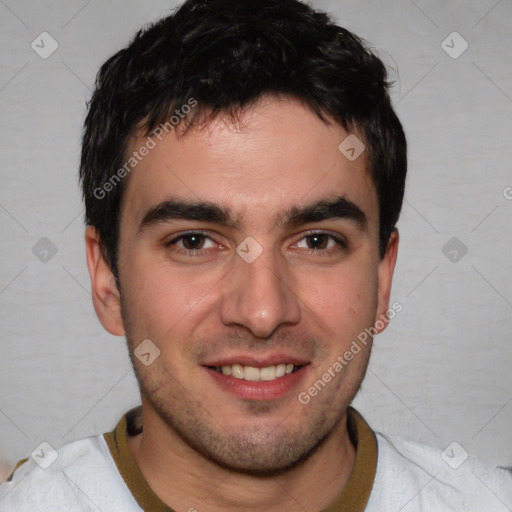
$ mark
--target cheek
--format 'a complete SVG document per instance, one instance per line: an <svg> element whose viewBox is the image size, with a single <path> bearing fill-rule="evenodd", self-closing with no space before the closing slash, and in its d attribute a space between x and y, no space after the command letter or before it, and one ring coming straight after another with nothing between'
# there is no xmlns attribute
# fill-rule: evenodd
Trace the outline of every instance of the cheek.
<svg viewBox="0 0 512 512"><path fill-rule="evenodd" d="M187 319L204 309L215 294L215 285L220 279L216 272L199 274L190 269L173 268L166 262L146 255L125 253L126 259L130 258L129 269L122 274L122 287L123 299L132 322L133 333L136 337L160 339L164 340L183 329L188 324Z"/></svg>
<svg viewBox="0 0 512 512"><path fill-rule="evenodd" d="M377 304L377 272L368 267L362 268L355 268L348 266L344 268L333 269L329 272L311 274L305 273L301 287L303 300L308 309L314 312L315 317L329 329L329 333L334 337L345 340L354 338L365 328L373 325Z"/></svg>

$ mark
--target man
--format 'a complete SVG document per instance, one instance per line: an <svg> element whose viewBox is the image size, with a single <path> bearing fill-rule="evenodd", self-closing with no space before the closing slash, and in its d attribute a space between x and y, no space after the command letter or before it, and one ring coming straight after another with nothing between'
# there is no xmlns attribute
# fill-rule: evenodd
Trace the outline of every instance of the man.
<svg viewBox="0 0 512 512"><path fill-rule="evenodd" d="M102 65L86 119L80 173L86 208L86 248L95 310L107 332L125 336L141 391L142 406L125 414L113 432L63 446L54 462L44 469L32 460L19 464L0 492L0 511L65 511L339 511L512 510L512 480L507 473L468 460L456 472L444 462L437 450L376 434L350 405L360 386L369 360L373 335L384 329L398 307L389 300L398 246L397 222L403 197L406 168L406 144L402 128L390 104L384 66L357 37L297 0L189 0L173 15L140 32L130 45Z"/></svg>

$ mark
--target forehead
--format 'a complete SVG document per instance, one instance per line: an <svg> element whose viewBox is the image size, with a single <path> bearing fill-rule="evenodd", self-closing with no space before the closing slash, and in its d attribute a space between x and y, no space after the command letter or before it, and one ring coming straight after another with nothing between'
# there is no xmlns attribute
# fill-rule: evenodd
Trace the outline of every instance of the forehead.
<svg viewBox="0 0 512 512"><path fill-rule="evenodd" d="M334 196L345 197L359 206L364 212L370 224L378 221L378 208L375 188L367 170L367 161L365 151L355 160L348 159L338 148L349 134L336 123L327 124L308 108L293 98L264 98L241 114L237 123L221 114L208 124L192 128L186 135L177 136L173 131L160 140L154 138L155 144L129 174L122 203L121 222L131 224L140 221L148 209L172 197L186 200L207 201L228 208L240 222L262 221L267 216L269 221L285 209ZM127 156L147 144L148 138L142 137L132 143Z"/></svg>

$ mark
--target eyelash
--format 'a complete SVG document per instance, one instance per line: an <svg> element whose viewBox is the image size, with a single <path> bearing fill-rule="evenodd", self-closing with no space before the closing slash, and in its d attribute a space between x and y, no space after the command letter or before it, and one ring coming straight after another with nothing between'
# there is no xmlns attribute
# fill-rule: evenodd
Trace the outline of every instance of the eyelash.
<svg viewBox="0 0 512 512"><path fill-rule="evenodd" d="M300 240L316 235L326 236L328 239L332 239L338 246L332 248L326 249L306 249L308 253L314 254L315 256L328 254L329 255L333 255L333 253L342 250L346 251L348 248L348 244L344 239L334 235L328 232L311 230L312 231L307 231L301 236Z"/></svg>
<svg viewBox="0 0 512 512"><path fill-rule="evenodd" d="M327 255L331 255L335 252L348 249L348 245L345 240L328 232L320 231L313 231L306 231L299 240L300 241L311 236L320 235L326 236L337 244L337 247L333 247L326 249L304 249L310 254L316 256ZM183 233L169 241L164 243L165 248L169 248L173 245L189 236L202 236L212 241L214 241L207 232L199 231L192 231ZM184 249L175 247L173 251L190 256L200 256L203 251L202 249Z"/></svg>
<svg viewBox="0 0 512 512"><path fill-rule="evenodd" d="M202 236L211 240L212 240L208 233L201 231L192 231L183 233L169 241L164 243L164 247L169 248L175 244L179 241L184 239L187 237L196 235L197 236ZM202 249L191 250L187 249L175 248L175 252L191 256L201 256Z"/></svg>

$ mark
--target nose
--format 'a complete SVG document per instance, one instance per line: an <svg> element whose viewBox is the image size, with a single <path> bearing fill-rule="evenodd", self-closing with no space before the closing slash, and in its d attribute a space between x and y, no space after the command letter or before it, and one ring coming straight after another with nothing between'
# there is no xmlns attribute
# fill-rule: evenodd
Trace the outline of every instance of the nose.
<svg viewBox="0 0 512 512"><path fill-rule="evenodd" d="M223 293L220 313L223 324L229 326L238 325L249 329L254 336L260 338L268 338L280 326L284 324L291 325L297 324L301 318L300 302L293 290L293 283L291 279L285 272L286 263L279 260L278 256L274 254L269 250L263 250L262 254L252 263L248 263L236 254L233 268L229 275L230 277L224 288Z"/></svg>

